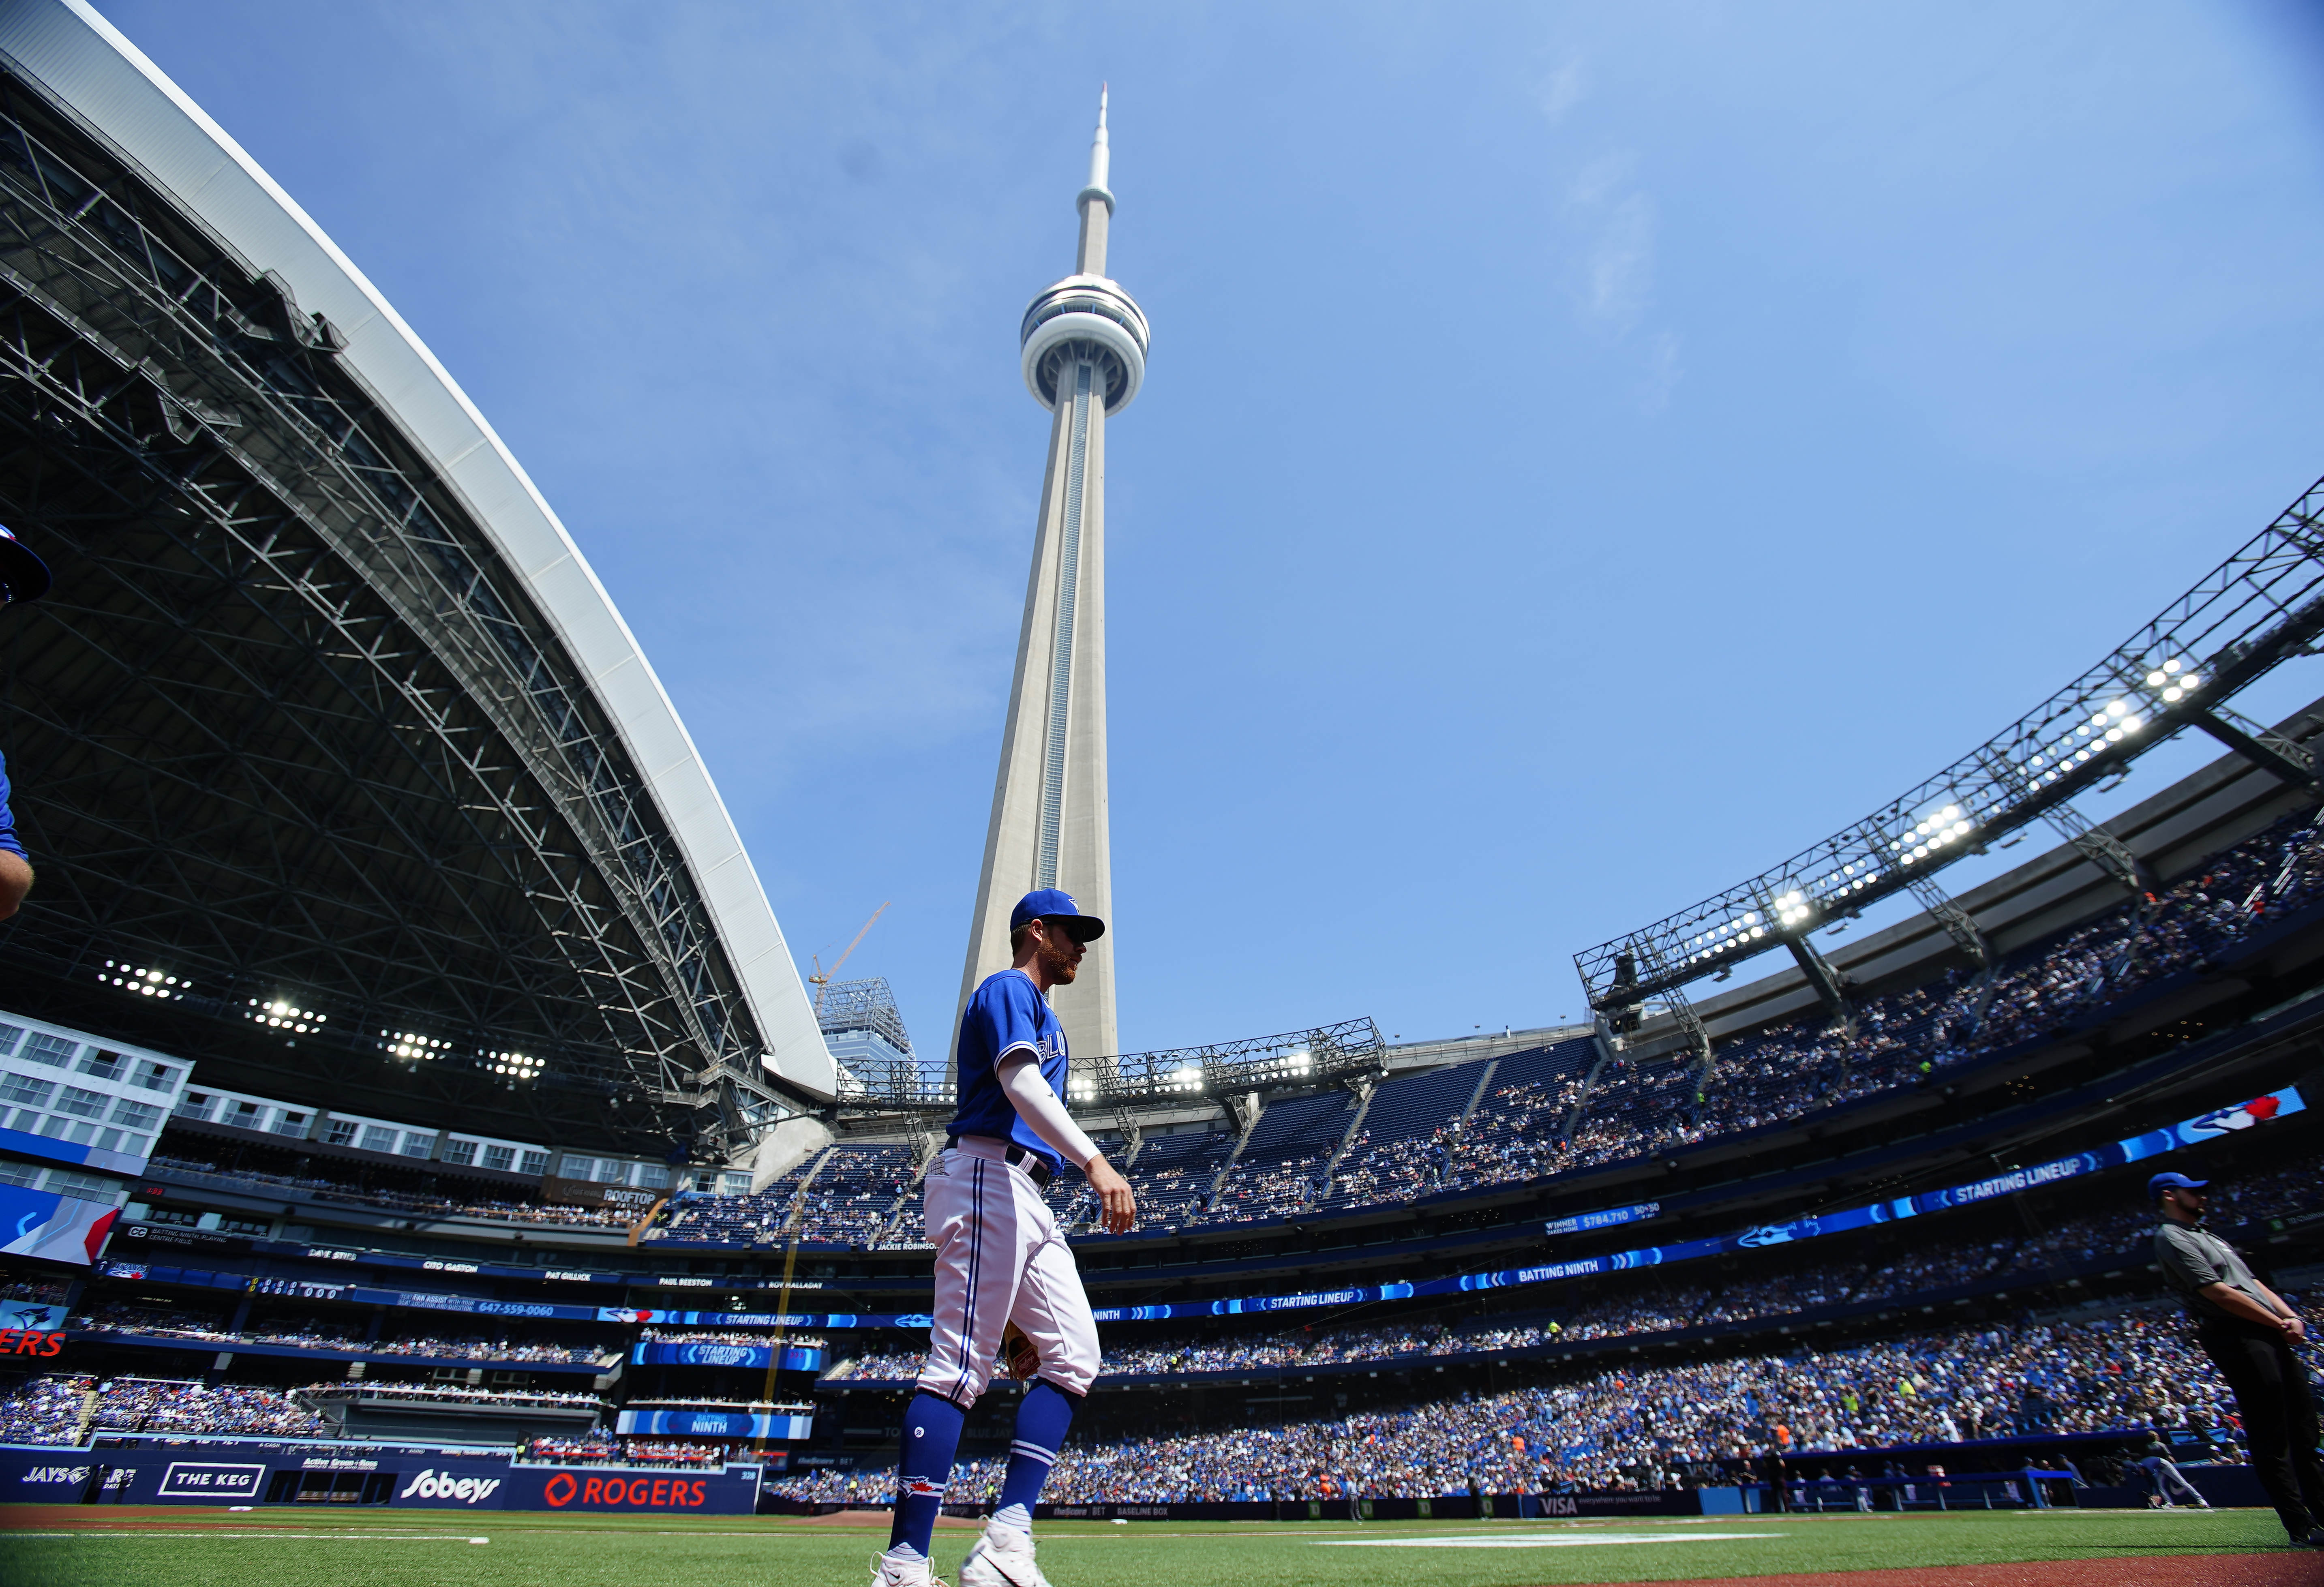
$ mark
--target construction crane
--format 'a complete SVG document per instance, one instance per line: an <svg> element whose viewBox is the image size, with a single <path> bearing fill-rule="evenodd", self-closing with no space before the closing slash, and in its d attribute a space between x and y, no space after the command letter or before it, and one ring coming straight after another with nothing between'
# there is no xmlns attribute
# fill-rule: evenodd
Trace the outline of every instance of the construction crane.
<svg viewBox="0 0 2324 1587"><path fill-rule="evenodd" d="M867 920L845 950L841 954L827 972L820 966L819 956L810 956L815 967L807 980L816 986L815 1009L819 1018L825 990L841 967L860 944L892 900L882 903Z"/></svg>

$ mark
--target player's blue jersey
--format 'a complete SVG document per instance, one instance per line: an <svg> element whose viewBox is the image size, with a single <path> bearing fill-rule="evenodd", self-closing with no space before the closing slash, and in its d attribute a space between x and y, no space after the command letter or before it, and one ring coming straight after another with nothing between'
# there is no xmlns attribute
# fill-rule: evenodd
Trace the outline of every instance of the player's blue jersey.
<svg viewBox="0 0 2324 1587"><path fill-rule="evenodd" d="M1059 1154L1028 1126L1002 1090L996 1072L1000 1058L1015 1048L1035 1052L1042 1075L1061 1100L1065 1096L1069 1058L1063 1024L1028 975L1014 967L991 975L978 987L964 1014L955 1050L957 1111L948 1128L951 1133L1006 1140L1042 1158L1054 1171L1062 1166Z"/></svg>

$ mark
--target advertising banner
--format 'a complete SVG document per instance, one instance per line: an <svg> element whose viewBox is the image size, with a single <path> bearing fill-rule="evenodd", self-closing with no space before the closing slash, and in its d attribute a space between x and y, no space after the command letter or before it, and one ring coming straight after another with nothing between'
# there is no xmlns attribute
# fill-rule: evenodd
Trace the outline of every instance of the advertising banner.
<svg viewBox="0 0 2324 1587"><path fill-rule="evenodd" d="M1647 1203L1546 1221L1544 1227L1544 1233L1552 1237L1651 1220L1661 1212L1660 1203Z"/></svg>
<svg viewBox="0 0 2324 1587"><path fill-rule="evenodd" d="M812 1437L813 1416L708 1408L672 1407L665 1408L623 1409L619 1414L615 1431L623 1435L694 1436L726 1440L744 1439L803 1441Z"/></svg>
<svg viewBox="0 0 2324 1587"><path fill-rule="evenodd" d="M748 1514L755 1509L759 1485L759 1467L729 1467L720 1472L650 1472L629 1467L567 1468L512 1467L502 1509L641 1513Z"/></svg>
<svg viewBox="0 0 2324 1587"><path fill-rule="evenodd" d="M770 1367L773 1348L764 1344L734 1344L708 1342L643 1342L632 1347L632 1364L741 1367L763 1370ZM814 1347L787 1346L782 1351L781 1370L820 1372L826 1359L826 1352Z"/></svg>
<svg viewBox="0 0 2324 1587"><path fill-rule="evenodd" d="M883 1328L928 1328L933 1321L927 1314L807 1314L741 1313L605 1306L594 1309L595 1320L618 1324L744 1327L769 1329L812 1329L819 1331Z"/></svg>
<svg viewBox="0 0 2324 1587"><path fill-rule="evenodd" d="M755 1508L761 1469L756 1463L681 1470L621 1465L563 1466L518 1464L505 1454L455 1446L290 1444L223 1438L73 1448L0 1445L0 1502L249 1505L330 1502L453 1510L587 1509L648 1513L748 1514Z"/></svg>

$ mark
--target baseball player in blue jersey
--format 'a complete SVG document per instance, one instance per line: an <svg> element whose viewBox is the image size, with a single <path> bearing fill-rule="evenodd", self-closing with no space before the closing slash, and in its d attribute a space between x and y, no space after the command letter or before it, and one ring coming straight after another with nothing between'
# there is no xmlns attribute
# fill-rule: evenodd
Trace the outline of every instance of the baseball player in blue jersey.
<svg viewBox="0 0 2324 1587"><path fill-rule="evenodd" d="M1016 1375L1032 1378L1020 1407L998 1509L961 1567L961 1587L1049 1587L1035 1561L1030 1512L1078 1406L1098 1373L1099 1341L1075 1265L1043 1192L1065 1160L1081 1168L1101 1202L1103 1228L1117 1234L1131 1228L1136 1213L1130 1186L1072 1119L1065 1103L1069 1060L1064 1030L1047 998L1051 988L1073 982L1085 946L1106 929L1058 889L1029 892L1011 913L1012 966L984 980L964 1010L956 1047L957 1107L945 1149L924 1180L927 1231L936 1250L930 1351L905 1419L890 1546L873 1562L873 1587L935 1587L929 1548L966 1415L989 1381L1006 1333L1022 1358Z"/></svg>

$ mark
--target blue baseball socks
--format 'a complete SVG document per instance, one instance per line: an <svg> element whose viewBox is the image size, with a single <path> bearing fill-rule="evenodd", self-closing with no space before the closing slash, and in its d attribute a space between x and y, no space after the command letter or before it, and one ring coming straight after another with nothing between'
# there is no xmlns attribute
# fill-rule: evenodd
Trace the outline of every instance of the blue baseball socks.
<svg viewBox="0 0 2324 1587"><path fill-rule="evenodd" d="M993 1521L1028 1534L1031 1524L1030 1511L1053 1465L1074 1414L1080 1397L1068 1394L1044 1379L1037 1379L1025 1394L1016 1423L1014 1441Z"/></svg>
<svg viewBox="0 0 2324 1587"><path fill-rule="evenodd" d="M898 1494L889 1551L892 1555L908 1546L924 1559L930 1554L934 1527L941 1509L966 1414L948 1400L922 1389L911 1403L905 1417L898 1472Z"/></svg>

